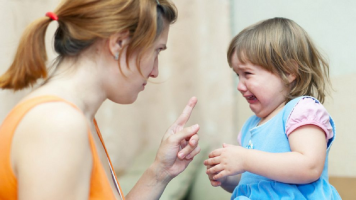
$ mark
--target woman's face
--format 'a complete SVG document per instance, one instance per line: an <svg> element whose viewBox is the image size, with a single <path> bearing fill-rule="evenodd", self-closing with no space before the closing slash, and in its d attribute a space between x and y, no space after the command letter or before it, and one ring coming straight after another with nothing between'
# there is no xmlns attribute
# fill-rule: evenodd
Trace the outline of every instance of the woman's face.
<svg viewBox="0 0 356 200"><path fill-rule="evenodd" d="M109 99L117 103L124 104L128 104L132 103L136 100L139 93L144 90L146 85L149 78L155 78L159 75L158 68L158 58L160 51L165 50L168 38L169 26L170 25L166 25L164 29L160 35L156 40L152 46L141 58L139 67L141 71L141 74L138 68L136 62L137 54L132 55L129 61L129 66L127 66L126 61L126 49L123 53L120 58L121 72L119 67L115 67L109 75L109 76L113 75L113 81L110 81L109 90L107 93Z"/></svg>

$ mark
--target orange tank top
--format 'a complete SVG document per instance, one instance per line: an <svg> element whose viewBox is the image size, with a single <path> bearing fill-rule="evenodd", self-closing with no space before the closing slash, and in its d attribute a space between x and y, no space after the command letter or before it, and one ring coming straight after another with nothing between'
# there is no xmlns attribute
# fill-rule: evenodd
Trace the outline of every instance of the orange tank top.
<svg viewBox="0 0 356 200"><path fill-rule="evenodd" d="M9 114L5 119L0 127L0 199L17 199L17 180L11 167L10 155L12 139L15 131L19 123L29 110L38 105L43 103L60 101L61 102L65 102L81 112L75 105L56 96L42 96L27 100L17 105ZM88 127L88 134L93 160L93 165L91 177L89 200L97 200L101 199L110 200L115 198L108 179L99 158L92 135ZM99 129L94 118L94 123L96 127L97 133L105 150L111 170L113 179L116 185L122 199L125 200L120 186L118 182L110 159L108 154Z"/></svg>

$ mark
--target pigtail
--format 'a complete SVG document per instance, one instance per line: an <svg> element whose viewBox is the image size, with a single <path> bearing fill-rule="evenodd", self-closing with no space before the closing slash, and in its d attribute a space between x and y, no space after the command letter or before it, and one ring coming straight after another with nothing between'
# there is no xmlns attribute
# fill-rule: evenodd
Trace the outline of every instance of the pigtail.
<svg viewBox="0 0 356 200"><path fill-rule="evenodd" d="M21 90L36 83L37 79L47 77L47 71L46 67L47 55L45 45L45 37L46 31L48 26L51 21L48 17L44 17L37 20L28 26L22 36L15 56L13 61L10 67L0 78L0 88L5 89Z"/></svg>

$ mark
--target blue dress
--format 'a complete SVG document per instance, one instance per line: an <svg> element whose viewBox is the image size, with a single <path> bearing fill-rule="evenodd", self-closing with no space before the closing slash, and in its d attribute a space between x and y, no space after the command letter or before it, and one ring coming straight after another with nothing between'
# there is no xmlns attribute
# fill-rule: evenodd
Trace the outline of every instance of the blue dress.
<svg viewBox="0 0 356 200"><path fill-rule="evenodd" d="M240 182L232 194L231 200L241 200L276 199L293 199L302 200L307 199L324 200L341 199L341 198L336 190L328 181L328 156L331 145L335 137L335 129L333 121L330 116L330 123L333 129L333 137L328 140L326 158L324 168L320 178L314 182L307 184L289 184L276 181L270 179L259 175L248 172L244 172L241 176ZM261 119L255 115L248 119L241 131L241 144L243 147L256 149L261 151L274 153L291 152L290 148L288 138L285 132L286 123L290 114L298 102L302 98L313 98L317 104L319 101L312 97L299 97L292 100L286 104L282 111L267 122L259 126L257 126ZM256 163L257 166L260 163Z"/></svg>

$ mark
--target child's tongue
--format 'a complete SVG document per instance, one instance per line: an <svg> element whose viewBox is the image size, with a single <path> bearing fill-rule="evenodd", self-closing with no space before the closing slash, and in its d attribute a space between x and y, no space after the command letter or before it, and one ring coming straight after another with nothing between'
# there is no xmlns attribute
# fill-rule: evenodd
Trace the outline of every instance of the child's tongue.
<svg viewBox="0 0 356 200"><path fill-rule="evenodd" d="M254 95L248 98L250 100L256 100L256 97Z"/></svg>

